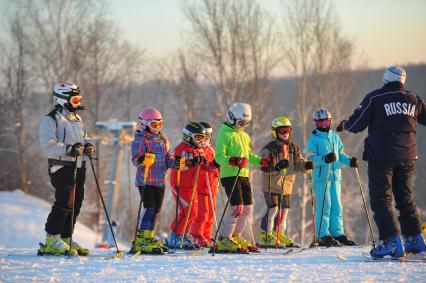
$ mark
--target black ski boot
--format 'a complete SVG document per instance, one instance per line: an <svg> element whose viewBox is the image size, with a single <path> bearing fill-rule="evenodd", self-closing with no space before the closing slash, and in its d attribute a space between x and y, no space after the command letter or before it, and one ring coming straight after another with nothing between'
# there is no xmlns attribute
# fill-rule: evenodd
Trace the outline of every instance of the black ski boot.
<svg viewBox="0 0 426 283"><path fill-rule="evenodd" d="M337 237L335 237L335 241L336 240L343 245L348 246L356 246L356 242L350 239L345 235L344 234Z"/></svg>
<svg viewBox="0 0 426 283"><path fill-rule="evenodd" d="M332 236L328 235L320 238L318 243L320 247L321 246L329 247L336 246L341 246L341 244L335 239Z"/></svg>

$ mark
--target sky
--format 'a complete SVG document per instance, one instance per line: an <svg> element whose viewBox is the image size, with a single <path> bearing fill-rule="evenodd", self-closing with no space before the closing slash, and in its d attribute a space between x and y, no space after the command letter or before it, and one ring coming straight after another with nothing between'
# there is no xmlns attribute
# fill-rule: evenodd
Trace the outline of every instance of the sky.
<svg viewBox="0 0 426 283"><path fill-rule="evenodd" d="M426 0L334 0L337 15L340 20L343 34L354 43L357 51L356 64L366 67L378 68L395 64L420 63L426 63ZM181 34L188 30L188 25L181 11L182 0L111 0L111 9L113 17L128 40L146 49L148 53L154 56L161 56L173 51L180 45ZM272 13L277 19L281 18L282 5L280 0L257 0L260 5Z"/></svg>

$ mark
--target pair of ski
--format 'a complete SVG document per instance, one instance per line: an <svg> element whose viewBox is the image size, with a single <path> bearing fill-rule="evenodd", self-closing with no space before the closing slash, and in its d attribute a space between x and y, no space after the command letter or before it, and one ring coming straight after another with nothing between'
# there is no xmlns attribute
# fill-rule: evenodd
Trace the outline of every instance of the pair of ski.
<svg viewBox="0 0 426 283"><path fill-rule="evenodd" d="M409 255L403 257L395 258L373 258L367 253L362 253L362 258L348 258L338 252L337 253L337 258L343 261L358 262L407 262L422 263L426 263L426 256L421 254Z"/></svg>

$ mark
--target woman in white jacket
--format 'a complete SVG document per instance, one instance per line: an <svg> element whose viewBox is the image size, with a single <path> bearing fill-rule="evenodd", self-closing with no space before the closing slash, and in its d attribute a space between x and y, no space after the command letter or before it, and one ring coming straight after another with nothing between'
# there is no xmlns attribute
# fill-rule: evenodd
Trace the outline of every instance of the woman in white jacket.
<svg viewBox="0 0 426 283"><path fill-rule="evenodd" d="M90 251L82 247L77 243L73 241L71 252L70 249L70 238L84 198L85 166L84 155L92 157L95 153L94 146L89 139L85 130L83 122L77 111L84 109L80 105L81 99L79 87L76 84L68 83L58 84L53 88L53 94L55 105L54 109L47 115L41 118L39 135L41 147L48 159L49 174L52 186L55 188L55 201L49 214L45 225L46 237L46 242L38 251L38 255L51 254L56 254L87 255ZM72 207L74 207L74 213L72 213ZM75 169L77 174L74 177ZM75 192L73 192L74 188L75 183ZM74 216L71 221L72 214Z"/></svg>

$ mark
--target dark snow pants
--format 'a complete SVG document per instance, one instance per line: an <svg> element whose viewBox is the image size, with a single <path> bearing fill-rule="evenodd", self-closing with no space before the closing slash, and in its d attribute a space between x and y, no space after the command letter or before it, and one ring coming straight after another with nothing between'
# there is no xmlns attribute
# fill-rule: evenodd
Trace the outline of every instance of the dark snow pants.
<svg viewBox="0 0 426 283"><path fill-rule="evenodd" d="M373 161L369 160L368 165L369 188L370 202L371 208L374 213L374 219L378 228L380 240L388 240L393 237L400 235L401 232L405 236L414 236L421 233L420 226L419 215L412 194L412 190L414 182L413 176L414 170L414 162L413 160L392 163L386 162ZM398 219L400 224L401 231L400 231L396 222L392 206L392 193L396 204L396 208L400 211Z"/></svg>
<svg viewBox="0 0 426 283"><path fill-rule="evenodd" d="M156 225L157 225L162 205L165 191L165 187L161 187L155 186L147 185L138 187L139 191L141 197L143 202L144 210L142 213L141 221L139 227L140 230L155 230Z"/></svg>
<svg viewBox="0 0 426 283"><path fill-rule="evenodd" d="M49 169L49 174L52 186L55 188L55 200L52 208L45 225L45 230L48 234L55 235L60 234L63 239L71 236L71 215L72 209L71 194L73 186L73 182L74 166L65 166L53 173L50 173L50 166ZM81 208L84 197L85 167L77 168L77 181L75 195L74 211L73 228Z"/></svg>

